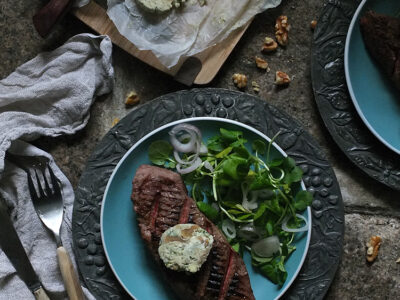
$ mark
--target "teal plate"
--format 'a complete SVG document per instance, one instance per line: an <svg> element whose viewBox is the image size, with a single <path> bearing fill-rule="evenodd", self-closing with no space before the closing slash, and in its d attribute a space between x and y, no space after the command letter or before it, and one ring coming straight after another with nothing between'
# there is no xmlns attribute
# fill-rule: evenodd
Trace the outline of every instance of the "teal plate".
<svg viewBox="0 0 400 300"><path fill-rule="evenodd" d="M394 16L399 15L400 11L400 0L363 0L360 4L353 18L349 28L345 48L345 71L346 79L350 95L357 111L363 121L373 134L388 147L400 155L400 92L396 90L393 84L380 69L376 62L371 57L365 47L362 37L359 24L360 17L368 10L372 10L381 13Z"/></svg>
<svg viewBox="0 0 400 300"><path fill-rule="evenodd" d="M150 164L147 150L152 141L162 139L168 139L168 131L178 123L189 123L195 125L201 130L204 141L218 133L220 127L236 130L241 130L250 144L252 140L261 138L269 142L269 138L253 128L238 122L226 119L203 117L180 120L163 126L146 135L133 146L123 157L111 175L104 194L101 213L101 231L103 244L108 261L114 273L121 284L132 297L139 300L171 300L176 299L170 288L161 276L158 268L148 253L139 233L136 218L130 198L132 186L132 180L138 167L143 164ZM284 285L280 288L258 273L251 265L250 255L245 255L244 259L250 276L251 285L256 299L277 299L288 289L298 274L305 259L309 245L311 234L311 210L309 207L303 214L308 221L308 232L296 233L294 243L297 249L290 257L286 264L288 277ZM274 143L271 149L271 158L276 158L287 156L283 150ZM305 189L303 182L299 188Z"/></svg>

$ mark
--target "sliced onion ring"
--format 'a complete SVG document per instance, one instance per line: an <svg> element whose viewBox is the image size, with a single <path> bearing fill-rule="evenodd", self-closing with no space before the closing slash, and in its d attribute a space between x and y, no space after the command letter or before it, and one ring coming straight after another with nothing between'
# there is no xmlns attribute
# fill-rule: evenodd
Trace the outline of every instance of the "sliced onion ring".
<svg viewBox="0 0 400 300"><path fill-rule="evenodd" d="M194 163L194 161L196 161L198 157L198 155L196 152L194 156L191 160L186 161L182 160L182 159L179 155L178 151L174 150L173 153L174 157L177 162L178 163L182 165L186 165Z"/></svg>
<svg viewBox="0 0 400 300"><path fill-rule="evenodd" d="M278 236L274 235L260 240L252 244L252 249L256 255L260 256L261 257L271 257L280 250L280 242Z"/></svg>
<svg viewBox="0 0 400 300"><path fill-rule="evenodd" d="M307 219L303 216L299 214L296 214L297 217L301 219L305 222L305 225L303 227L297 228L290 228L287 226L287 222L289 221L291 216L287 216L283 221L282 226L282 230L286 231L287 232L293 232L291 233L299 232L303 232L308 230L308 223Z"/></svg>
<svg viewBox="0 0 400 300"><path fill-rule="evenodd" d="M229 219L224 219L222 223L222 231L224 232L225 236L231 239L235 238L236 236L236 229L234 223Z"/></svg>
<svg viewBox="0 0 400 300"><path fill-rule="evenodd" d="M214 170L213 166L211 165L209 161L204 161L204 167L210 171L211 172L215 171Z"/></svg>
<svg viewBox="0 0 400 300"><path fill-rule="evenodd" d="M200 130L196 127L192 125L183 123L175 126L169 132L171 144L176 151L184 153L195 152L196 148L196 142L201 141L201 134ZM181 132L185 132L180 138L189 138L189 141L187 143L183 143L176 135Z"/></svg>
<svg viewBox="0 0 400 300"><path fill-rule="evenodd" d="M186 168L182 168L182 166L179 162L176 166L176 169L178 173L182 174L186 174L190 173L195 170L200 166L202 162L201 158L197 157L197 158L191 165L187 166L184 167Z"/></svg>

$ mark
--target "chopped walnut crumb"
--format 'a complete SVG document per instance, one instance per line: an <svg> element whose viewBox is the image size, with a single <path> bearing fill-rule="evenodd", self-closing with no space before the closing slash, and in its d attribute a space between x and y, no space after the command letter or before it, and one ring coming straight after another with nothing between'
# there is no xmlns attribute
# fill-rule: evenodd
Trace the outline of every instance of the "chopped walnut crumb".
<svg viewBox="0 0 400 300"><path fill-rule="evenodd" d="M368 262L373 262L376 258L378 254L379 248L381 244L382 240L381 237L377 236L372 236L368 242L366 244L367 250L367 254L366 258Z"/></svg>
<svg viewBox="0 0 400 300"><path fill-rule="evenodd" d="M290 83L291 81L289 75L284 72L280 71L277 71L276 74L275 84L278 85L286 85Z"/></svg>
<svg viewBox="0 0 400 300"><path fill-rule="evenodd" d="M113 127L121 120L118 118L114 118L113 122L112 123L112 127Z"/></svg>
<svg viewBox="0 0 400 300"><path fill-rule="evenodd" d="M252 86L253 90L255 93L259 93L260 89L260 88L259 84L255 81L252 81Z"/></svg>
<svg viewBox="0 0 400 300"><path fill-rule="evenodd" d="M132 92L129 92L126 98L125 103L126 105L130 106L138 104L140 102L140 98L139 97L135 91L130 91Z"/></svg>
<svg viewBox="0 0 400 300"><path fill-rule="evenodd" d="M265 70L269 69L268 68L268 62L262 58L261 58L257 56L256 55L255 60L256 64L258 68Z"/></svg>
<svg viewBox="0 0 400 300"><path fill-rule="evenodd" d="M312 20L310 24L310 28L314 30L316 28L317 22L316 20Z"/></svg>
<svg viewBox="0 0 400 300"><path fill-rule="evenodd" d="M275 30L275 34L277 42L282 46L286 46L288 42L288 33L290 29L290 25L288 24L288 20L287 16L279 16L276 21Z"/></svg>
<svg viewBox="0 0 400 300"><path fill-rule="evenodd" d="M264 43L262 47L261 51L265 53L271 52L276 50L278 46L277 42L275 42L272 38L268 37L267 36L264 40Z"/></svg>
<svg viewBox="0 0 400 300"><path fill-rule="evenodd" d="M247 76L243 74L235 73L232 77L234 84L240 89L245 88L247 85Z"/></svg>

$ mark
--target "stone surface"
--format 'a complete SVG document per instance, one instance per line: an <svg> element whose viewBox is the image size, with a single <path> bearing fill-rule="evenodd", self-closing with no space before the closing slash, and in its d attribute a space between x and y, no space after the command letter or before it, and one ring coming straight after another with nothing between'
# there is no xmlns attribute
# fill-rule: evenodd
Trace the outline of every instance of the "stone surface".
<svg viewBox="0 0 400 300"><path fill-rule="evenodd" d="M320 0L297 1L293 0L284 0L280 6L258 15L217 76L208 86L235 89L231 77L234 73L239 72L248 75L250 84L254 79L260 86L259 97L296 117L317 140L334 168L342 190L346 213L346 223L345 244L342 262L334 282L327 295L327 299L400 299L399 283L400 279L399 265L394 262L400 255L398 244L400 192L396 192L376 182L352 165L331 139L319 115L312 93L310 71L310 48L312 39L311 20L317 19L324 2ZM114 90L111 94L98 99L92 107L90 121L87 127L76 135L54 139L42 138L35 143L51 152L60 166L75 187L89 155L96 144L112 126L114 119L123 117L136 107L126 108L124 104L125 96L129 91L134 90L139 94L142 104L164 94L186 88L169 77L155 70L127 54L115 46L113 56L116 77ZM42 40L34 30L31 19L35 11L45 4L41 0L24 1L20 0L10 1L0 0L0 78L5 77L21 64L41 52L53 49L60 45L73 35L83 32L90 32L90 29L70 15L61 21L47 39ZM265 36L273 37L275 20L280 14L287 15L292 28L289 34L289 43L286 49L279 48L277 52L270 54L261 54L260 49ZM383 240L378 259L371 265L366 264L364 243L374 234L382 234ZM273 83L276 70L286 71L293 79L287 88L277 88ZM268 60L271 71L267 72L257 69L254 60L255 54ZM250 85L244 92L254 94Z"/></svg>

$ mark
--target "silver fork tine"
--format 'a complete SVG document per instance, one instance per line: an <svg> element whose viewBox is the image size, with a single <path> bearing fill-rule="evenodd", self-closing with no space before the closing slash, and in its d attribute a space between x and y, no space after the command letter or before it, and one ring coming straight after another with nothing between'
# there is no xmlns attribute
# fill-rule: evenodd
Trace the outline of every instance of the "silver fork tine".
<svg viewBox="0 0 400 300"><path fill-rule="evenodd" d="M60 194L61 196L60 184L59 186L59 181L55 175L53 171L48 164L48 168L51 179L51 183L53 187L54 193L55 195Z"/></svg>
<svg viewBox="0 0 400 300"><path fill-rule="evenodd" d="M33 180L29 171L27 171L28 186L30 194L33 199L33 201L38 201L38 197L36 189L34 185Z"/></svg>
<svg viewBox="0 0 400 300"><path fill-rule="evenodd" d="M43 197L42 198L46 196L46 195L43 190L39 177L35 168L35 174L37 182L39 194L39 197Z"/></svg>
<svg viewBox="0 0 400 300"><path fill-rule="evenodd" d="M46 174L46 170L44 170L46 169L42 170L42 174L44 179L44 183L45 187L44 188L48 197L49 196L52 194L52 191L49 185ZM50 166L48 166L49 171L50 170ZM54 185L53 183L53 187L54 189Z"/></svg>

